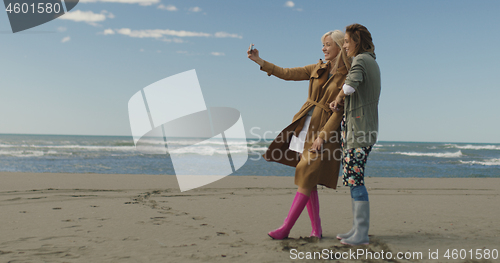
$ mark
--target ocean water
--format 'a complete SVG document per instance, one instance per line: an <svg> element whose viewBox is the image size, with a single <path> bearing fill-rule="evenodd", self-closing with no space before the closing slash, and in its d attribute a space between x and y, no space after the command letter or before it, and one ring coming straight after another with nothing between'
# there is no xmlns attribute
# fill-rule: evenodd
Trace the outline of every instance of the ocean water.
<svg viewBox="0 0 500 263"><path fill-rule="evenodd" d="M2 134L0 138L0 171L19 172L82 173L141 174L175 174L169 155L145 154L136 151L132 138L127 136L80 136L58 135L14 135ZM370 154L366 168L366 176L380 177L500 177L500 144L443 143L403 142L382 142L377 143ZM232 154L243 154L247 145L249 158L245 165L232 175L294 176L294 168L263 160L261 156L271 141L253 140L228 140L228 144L237 151ZM175 151L193 159L193 165L204 165L199 156L227 158L224 144L218 141L205 141L192 146L192 140L187 138L181 139L170 138L170 151Z"/></svg>

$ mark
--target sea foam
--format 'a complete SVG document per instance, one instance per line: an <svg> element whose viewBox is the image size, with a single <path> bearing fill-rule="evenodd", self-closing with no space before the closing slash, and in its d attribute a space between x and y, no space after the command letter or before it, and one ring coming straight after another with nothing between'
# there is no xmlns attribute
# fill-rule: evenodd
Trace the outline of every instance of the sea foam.
<svg viewBox="0 0 500 263"><path fill-rule="evenodd" d="M430 153L410 152L395 152L391 154L396 154L410 156L422 156L429 157L448 158L456 158L464 156L460 150L458 152L450 153L451 152L443 153Z"/></svg>
<svg viewBox="0 0 500 263"><path fill-rule="evenodd" d="M500 166L500 159L488 159L490 160L478 161L464 161L460 160L460 163L464 164L475 165L492 166Z"/></svg>
<svg viewBox="0 0 500 263"><path fill-rule="evenodd" d="M460 149L475 150L500 150L500 145L449 145L452 146L454 148Z"/></svg>

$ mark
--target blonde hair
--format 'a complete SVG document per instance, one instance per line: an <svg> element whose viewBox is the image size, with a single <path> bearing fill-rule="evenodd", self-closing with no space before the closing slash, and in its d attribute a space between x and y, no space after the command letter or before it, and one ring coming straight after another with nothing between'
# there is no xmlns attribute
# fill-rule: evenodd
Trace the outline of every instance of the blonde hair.
<svg viewBox="0 0 500 263"><path fill-rule="evenodd" d="M324 43L327 36L330 36L332 40L336 43L340 50L340 51L336 58L332 62L334 66L334 67L338 69L339 63L341 61L343 62L347 69L348 70L350 69L351 63L344 48L343 49L344 39L344 34L342 31L338 30L333 30L335 31L330 31L324 34L321 39L322 43Z"/></svg>

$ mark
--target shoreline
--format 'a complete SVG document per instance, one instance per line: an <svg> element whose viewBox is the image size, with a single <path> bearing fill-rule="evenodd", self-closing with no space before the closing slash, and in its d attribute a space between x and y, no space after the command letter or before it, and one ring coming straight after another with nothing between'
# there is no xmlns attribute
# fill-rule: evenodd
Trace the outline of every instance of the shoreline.
<svg viewBox="0 0 500 263"><path fill-rule="evenodd" d="M101 185L106 188L116 189L159 189L166 188L179 191L176 176L174 175L139 174L93 173L41 173L19 172L0 172L0 191L19 190L45 189L54 188L94 189L94 187ZM492 184L477 181L490 180L494 182L500 182L500 177L379 177L367 176L365 180L367 181L367 189L371 188L370 183L381 181L394 187L398 187L402 184L409 189L414 189L414 187L421 189L427 188L432 189L443 187L447 184L451 184L455 187L462 186L464 183L470 186L479 187ZM293 181L293 176L243 175L231 175L197 189L216 188L222 188L245 187L248 183L252 187L265 187L267 182L259 183L259 179L269 178L272 182L284 180L285 185L289 188L297 188ZM337 184L337 189L342 188L349 189L341 185L342 181L340 177ZM397 181L405 181L407 180L411 181L412 185L406 185ZM330 189L323 186L318 186L326 190ZM500 186L500 184L493 183L493 185ZM444 182L441 180L449 180L449 182Z"/></svg>
<svg viewBox="0 0 500 263"><path fill-rule="evenodd" d="M0 172L0 205L2 209L0 216L3 228L0 238L0 261L36 262L40 261L59 262L294 262L292 253L329 251L342 253L351 249L363 249L374 252L422 252L423 258L413 262L448 262L443 256L447 249L500 249L500 231L498 227L500 192L500 178L405 178L371 177L365 179L371 202L370 246L350 247L341 245L334 235L350 230L352 222L351 205L348 187L339 187L335 190L319 186L320 212L323 230L323 239L319 240L308 238L311 228L306 208L303 212L286 240L271 240L266 233L280 226L287 214L296 189L292 177L264 176L229 176L203 187L184 192L179 191L175 176L169 175L34 173L18 173ZM439 259L428 259L429 253L439 250ZM390 262L402 262L407 260L394 260ZM378 262L388 261L372 259Z"/></svg>

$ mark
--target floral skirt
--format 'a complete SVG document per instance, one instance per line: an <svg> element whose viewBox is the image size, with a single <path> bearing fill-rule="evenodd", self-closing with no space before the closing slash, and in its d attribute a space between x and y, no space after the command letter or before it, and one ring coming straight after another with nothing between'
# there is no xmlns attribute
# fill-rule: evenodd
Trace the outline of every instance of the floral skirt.
<svg viewBox="0 0 500 263"><path fill-rule="evenodd" d="M368 156L372 149L372 146L357 148L345 149L344 145L345 145L346 132L345 121L345 114L341 122L341 145L343 153L342 160L343 171L342 175L343 181L344 186L357 186L364 185L364 171Z"/></svg>

